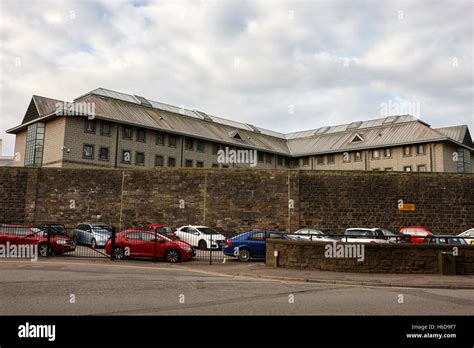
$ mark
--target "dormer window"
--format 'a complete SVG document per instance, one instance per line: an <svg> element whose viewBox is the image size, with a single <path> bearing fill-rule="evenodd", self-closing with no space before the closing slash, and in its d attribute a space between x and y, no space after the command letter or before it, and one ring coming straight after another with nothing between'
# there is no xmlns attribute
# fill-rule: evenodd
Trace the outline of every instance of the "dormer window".
<svg viewBox="0 0 474 348"><path fill-rule="evenodd" d="M363 136L361 136L358 134L356 134L351 141L351 143L356 143L364 141L362 137Z"/></svg>
<svg viewBox="0 0 474 348"><path fill-rule="evenodd" d="M232 139L242 140L243 140L243 139L239 133L237 132L239 131L233 131L230 133L230 137L234 138Z"/></svg>

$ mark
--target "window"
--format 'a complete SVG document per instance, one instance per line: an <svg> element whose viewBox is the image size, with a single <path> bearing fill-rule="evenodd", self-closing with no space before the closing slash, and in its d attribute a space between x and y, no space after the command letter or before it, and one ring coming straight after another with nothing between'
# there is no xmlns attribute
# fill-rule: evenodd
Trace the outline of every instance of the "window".
<svg viewBox="0 0 474 348"><path fill-rule="evenodd" d="M229 168L229 165L222 165L222 168L226 169Z"/></svg>
<svg viewBox="0 0 474 348"><path fill-rule="evenodd" d="M136 155L135 164L138 165L144 165L145 163L145 154L142 152L137 152Z"/></svg>
<svg viewBox="0 0 474 348"><path fill-rule="evenodd" d="M28 126L27 130L27 134L24 165L28 167L32 166L37 167L41 166L43 159L44 142L45 130L45 124L39 122Z"/></svg>
<svg viewBox="0 0 474 348"><path fill-rule="evenodd" d="M424 165L418 165L417 167L417 171L420 172L426 172L426 166Z"/></svg>
<svg viewBox="0 0 474 348"><path fill-rule="evenodd" d="M84 144L83 147L83 158L86 159L93 159L94 157L94 145Z"/></svg>
<svg viewBox="0 0 474 348"><path fill-rule="evenodd" d="M388 167L383 170L387 171L393 171L393 168L389 167Z"/></svg>
<svg viewBox="0 0 474 348"><path fill-rule="evenodd" d="M168 160L168 167L175 167L176 165L176 159L172 157L169 157Z"/></svg>
<svg viewBox="0 0 474 348"><path fill-rule="evenodd" d="M101 147L99 151L99 159L102 160L108 161L109 159L109 148L103 147Z"/></svg>
<svg viewBox="0 0 474 348"><path fill-rule="evenodd" d="M217 168L220 166L216 163L212 163L212 168Z"/></svg>
<svg viewBox="0 0 474 348"><path fill-rule="evenodd" d="M258 162L263 163L264 161L264 154L262 152L258 152L257 156L258 160Z"/></svg>
<svg viewBox="0 0 474 348"><path fill-rule="evenodd" d="M189 138L185 138L185 149L191 151L193 150L194 144L193 139Z"/></svg>
<svg viewBox="0 0 474 348"><path fill-rule="evenodd" d="M132 127L125 126L124 128L123 126L123 138L129 140L133 139L132 138L133 132Z"/></svg>
<svg viewBox="0 0 474 348"><path fill-rule="evenodd" d="M265 159L266 159L266 163L269 164L273 163L272 162L272 157L274 157L270 154L266 154Z"/></svg>
<svg viewBox="0 0 474 348"><path fill-rule="evenodd" d="M252 240L258 240L262 241L265 240L265 232L258 232L254 233L247 239Z"/></svg>
<svg viewBox="0 0 474 348"><path fill-rule="evenodd" d="M379 150L372 150L372 159L378 159L380 158L380 154Z"/></svg>
<svg viewBox="0 0 474 348"><path fill-rule="evenodd" d="M219 144L214 143L212 149L212 154L215 155L218 153L219 149Z"/></svg>
<svg viewBox="0 0 474 348"><path fill-rule="evenodd" d="M164 145L165 142L164 135L162 132L157 132L156 135L156 145Z"/></svg>
<svg viewBox="0 0 474 348"><path fill-rule="evenodd" d="M191 160L185 160L185 167L193 167L193 161Z"/></svg>
<svg viewBox="0 0 474 348"><path fill-rule="evenodd" d="M409 146L405 146L403 151L403 155L406 156L411 156L411 147Z"/></svg>
<svg viewBox="0 0 474 348"><path fill-rule="evenodd" d="M362 161L362 158L361 153L362 152L359 151L355 152L354 159L354 161Z"/></svg>
<svg viewBox="0 0 474 348"><path fill-rule="evenodd" d="M204 153L205 151L205 142L201 140L199 140L198 139L196 148L197 152L201 152Z"/></svg>
<svg viewBox="0 0 474 348"><path fill-rule="evenodd" d="M352 143L362 142L363 140L363 138L359 135L355 135L351 142Z"/></svg>
<svg viewBox="0 0 474 348"><path fill-rule="evenodd" d="M129 164L131 163L131 151L127 150L123 150L122 153L122 163Z"/></svg>
<svg viewBox="0 0 474 348"><path fill-rule="evenodd" d="M380 171L380 169L378 168L373 168L372 171Z"/></svg>
<svg viewBox="0 0 474 348"><path fill-rule="evenodd" d="M163 167L164 161L163 156L159 155L156 155L155 158L155 166L159 167Z"/></svg>
<svg viewBox="0 0 474 348"><path fill-rule="evenodd" d="M171 133L168 137L168 146L171 147L176 147L177 142L177 138L176 135L171 135Z"/></svg>
<svg viewBox="0 0 474 348"><path fill-rule="evenodd" d="M85 132L87 133L91 133L95 134L95 121L93 120L86 119L85 122Z"/></svg>
<svg viewBox="0 0 474 348"><path fill-rule="evenodd" d="M417 154L420 155L424 155L425 153L425 145L423 144L421 144L417 146Z"/></svg>
<svg viewBox="0 0 474 348"><path fill-rule="evenodd" d="M407 172L411 172L412 171L412 167L410 166L404 166L404 171Z"/></svg>
<svg viewBox="0 0 474 348"><path fill-rule="evenodd" d="M327 156L327 163L330 164L334 164L335 162L335 155L333 154L331 154Z"/></svg>
<svg viewBox="0 0 474 348"><path fill-rule="evenodd" d="M324 165L324 156L320 156L322 155L316 157L317 161L317 164L320 165Z"/></svg>
<svg viewBox="0 0 474 348"><path fill-rule="evenodd" d="M202 161L197 161L196 163L196 167L199 168L203 168L204 166L204 162Z"/></svg>
<svg viewBox="0 0 474 348"><path fill-rule="evenodd" d="M390 158L392 157L391 153L391 149L390 148L386 148L384 151L384 157L386 158Z"/></svg>
<svg viewBox="0 0 474 348"><path fill-rule="evenodd" d="M101 130L100 128L101 135L106 136L110 136L111 130L111 128L110 123L102 121L101 124Z"/></svg>
<svg viewBox="0 0 474 348"><path fill-rule="evenodd" d="M284 165L283 162L283 157L279 156L277 156L277 162L278 166L282 166Z"/></svg>
<svg viewBox="0 0 474 348"><path fill-rule="evenodd" d="M140 142L146 142L146 130L144 129L138 129L137 132L137 141Z"/></svg>

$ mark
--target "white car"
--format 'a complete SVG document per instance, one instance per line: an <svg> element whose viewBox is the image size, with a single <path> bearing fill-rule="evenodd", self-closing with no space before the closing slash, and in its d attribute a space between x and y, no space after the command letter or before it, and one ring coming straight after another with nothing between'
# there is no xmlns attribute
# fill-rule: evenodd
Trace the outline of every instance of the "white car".
<svg viewBox="0 0 474 348"><path fill-rule="evenodd" d="M319 241L328 242L339 241L339 239L327 236L323 231L315 229L309 228L303 228L287 235L288 238L295 240L300 240Z"/></svg>
<svg viewBox="0 0 474 348"><path fill-rule="evenodd" d="M379 228L349 228L345 230L344 236L341 240L342 242L355 243L365 243L380 244L384 244L389 243L389 238L384 235L383 231Z"/></svg>
<svg viewBox="0 0 474 348"><path fill-rule="evenodd" d="M467 244L474 245L474 228L473 228L466 231L465 231L458 235L458 236L463 237L465 237L465 242L466 240Z"/></svg>
<svg viewBox="0 0 474 348"><path fill-rule="evenodd" d="M177 229L175 233L177 237L186 242L190 244L194 247L198 247L200 249L221 249L224 245L226 238L221 234L209 227L205 226L195 226L189 225L187 226L183 226Z"/></svg>

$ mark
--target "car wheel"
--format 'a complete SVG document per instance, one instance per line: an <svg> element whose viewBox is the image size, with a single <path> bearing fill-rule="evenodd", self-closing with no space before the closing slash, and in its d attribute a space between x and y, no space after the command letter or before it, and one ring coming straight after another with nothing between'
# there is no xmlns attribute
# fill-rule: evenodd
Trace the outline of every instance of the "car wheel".
<svg viewBox="0 0 474 348"><path fill-rule="evenodd" d="M243 262L246 262L250 260L251 256L250 251L247 249L240 249L239 252L238 259Z"/></svg>
<svg viewBox="0 0 474 348"><path fill-rule="evenodd" d="M92 249L96 249L97 247L97 243L95 239L92 239L91 244Z"/></svg>
<svg viewBox="0 0 474 348"><path fill-rule="evenodd" d="M178 260L179 262L179 254L178 250L174 249L171 249L166 252L166 260L171 263L176 263Z"/></svg>
<svg viewBox="0 0 474 348"><path fill-rule="evenodd" d="M198 244L198 248L203 250L207 249L207 244L205 240L200 240Z"/></svg>
<svg viewBox="0 0 474 348"><path fill-rule="evenodd" d="M50 248L48 244L46 243L42 243L38 245L38 252L41 257L47 257L50 253Z"/></svg>
<svg viewBox="0 0 474 348"><path fill-rule="evenodd" d="M115 259L120 260L124 259L125 257L125 253L124 249L120 247L116 247L115 250Z"/></svg>

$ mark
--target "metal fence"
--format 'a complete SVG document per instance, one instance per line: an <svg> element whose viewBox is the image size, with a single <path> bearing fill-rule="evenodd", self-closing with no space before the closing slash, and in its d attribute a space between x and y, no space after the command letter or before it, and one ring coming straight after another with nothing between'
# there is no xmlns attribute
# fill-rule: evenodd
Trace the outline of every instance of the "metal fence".
<svg viewBox="0 0 474 348"><path fill-rule="evenodd" d="M0 224L0 245L5 245L8 250L12 249L27 251L29 246L37 248L36 252L39 257L61 257L102 258L117 261L132 259L141 259L156 262L168 262L172 263L189 261L210 264L225 263L228 258L237 257L244 262L251 258L265 259L265 238L280 238L307 241L331 243L335 242L350 243L399 243L410 244L423 243L451 245L469 244L474 245L472 237L430 235L424 236L397 235L393 236L381 236L301 235L287 234L269 231L257 233L249 237L244 235L231 238L226 238L212 230L198 233L193 228L178 230L174 232L170 229L162 230L154 228L127 229L122 231L117 231L114 227L103 224L83 224L73 228L68 228L60 224L46 224L34 227L22 224ZM248 251L248 259L244 254L246 249L242 245L253 248L252 255ZM223 252L227 244L226 256Z"/></svg>

